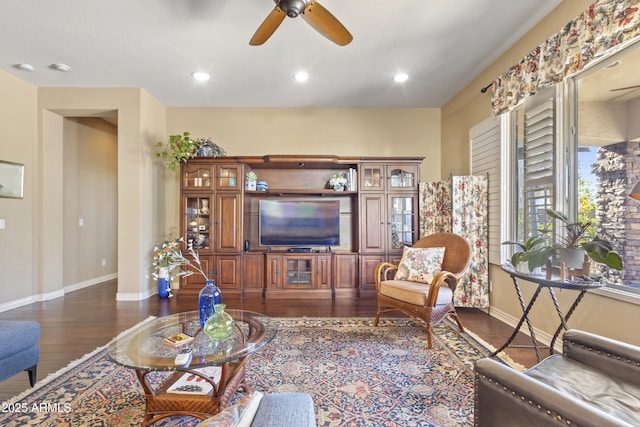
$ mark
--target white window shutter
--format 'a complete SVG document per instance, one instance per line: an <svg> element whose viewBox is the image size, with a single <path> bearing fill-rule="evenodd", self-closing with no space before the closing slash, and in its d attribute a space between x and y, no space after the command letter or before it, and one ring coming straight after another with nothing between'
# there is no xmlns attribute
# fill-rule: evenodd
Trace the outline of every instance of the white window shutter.
<svg viewBox="0 0 640 427"><path fill-rule="evenodd" d="M553 98L540 99L532 98L532 105L526 105L524 117L524 150L523 154L524 166L524 206L525 210L524 223L525 238L535 233L540 229L545 227L549 221L546 211L554 207L554 201L555 175L554 171L555 129L554 102Z"/></svg>
<svg viewBox="0 0 640 427"><path fill-rule="evenodd" d="M502 122L501 116L489 118L470 129L471 157L471 175L486 175L488 179L488 257L490 263L502 264L501 245L503 238L503 220L501 198L503 183L501 168Z"/></svg>

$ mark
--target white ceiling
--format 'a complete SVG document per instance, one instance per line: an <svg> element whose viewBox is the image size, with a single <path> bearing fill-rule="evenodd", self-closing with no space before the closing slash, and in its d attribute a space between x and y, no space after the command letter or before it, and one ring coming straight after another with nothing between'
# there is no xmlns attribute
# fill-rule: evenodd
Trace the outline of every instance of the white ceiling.
<svg viewBox="0 0 640 427"><path fill-rule="evenodd" d="M3 0L0 4L0 68L40 87L142 87L168 107L441 107L554 8L561 0L320 0L321 4L340 20L354 36L352 44L341 47L319 35L301 18L287 18L273 36L262 46L252 47L248 43L254 32L274 7L273 0ZM190 75L194 70L211 73L211 80L205 83L195 82ZM302 68L311 75L305 84L294 82L291 75ZM392 76L399 71L407 72L411 78L402 85L392 82ZM71 71L64 73L48 68L56 62L71 66ZM21 71L14 66L26 62L36 69L32 72Z"/></svg>

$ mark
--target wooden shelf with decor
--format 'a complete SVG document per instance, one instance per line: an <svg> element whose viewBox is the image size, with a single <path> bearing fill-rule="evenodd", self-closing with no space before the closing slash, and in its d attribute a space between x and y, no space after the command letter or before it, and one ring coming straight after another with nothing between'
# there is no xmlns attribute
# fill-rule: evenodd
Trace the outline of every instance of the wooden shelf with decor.
<svg viewBox="0 0 640 427"><path fill-rule="evenodd" d="M210 274L224 293L238 294L248 298L338 298L344 295L356 296L371 289L373 269L380 260L399 260L404 245L411 245L418 237L418 186L421 157L346 157L326 155L268 155L191 159L181 167L181 230L186 239L196 242L199 253L205 255ZM196 294L205 284L197 275L182 279L180 293ZM266 191L245 190L245 175L254 171L258 180L266 183ZM342 192L328 186L330 180L337 175L345 176L348 185ZM269 217L269 209L274 209L278 212ZM303 219L305 209L313 212ZM270 225L274 228L271 235L266 231Z"/></svg>

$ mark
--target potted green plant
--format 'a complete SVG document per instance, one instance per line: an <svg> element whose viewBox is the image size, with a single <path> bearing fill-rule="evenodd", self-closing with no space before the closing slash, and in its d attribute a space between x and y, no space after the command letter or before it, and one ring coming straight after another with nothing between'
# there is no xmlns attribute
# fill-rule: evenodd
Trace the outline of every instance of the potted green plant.
<svg viewBox="0 0 640 427"><path fill-rule="evenodd" d="M246 190L255 191L257 187L257 175L255 172L251 171L246 173L245 177L246 179L245 184L245 188Z"/></svg>
<svg viewBox="0 0 640 427"><path fill-rule="evenodd" d="M173 172L177 171L181 162L185 163L190 159L196 157L199 147L199 145L197 141L191 138L189 132L184 132L183 134L171 135L167 143L159 142L155 146L162 149L160 152L156 153L156 157L165 161L165 166Z"/></svg>
<svg viewBox="0 0 640 427"><path fill-rule="evenodd" d="M555 247L548 244L548 237L542 234L538 234L530 237L524 242L508 241L501 243L505 245L514 245L519 249L511 256L511 263L516 270L523 272L532 272L537 268L543 266L555 253Z"/></svg>
<svg viewBox="0 0 640 427"><path fill-rule="evenodd" d="M622 260L619 254L613 251L613 246L610 242L599 237L595 233L591 232L593 225L590 221L581 221L571 222L567 215L562 212L549 209L547 215L561 222L564 226L564 234L557 233L557 238L556 253L561 261L566 263L567 266L573 262L572 253L577 253L579 266L571 265L571 267L576 267L581 268L581 264L585 254L596 263L603 264L611 268L618 270L622 270Z"/></svg>

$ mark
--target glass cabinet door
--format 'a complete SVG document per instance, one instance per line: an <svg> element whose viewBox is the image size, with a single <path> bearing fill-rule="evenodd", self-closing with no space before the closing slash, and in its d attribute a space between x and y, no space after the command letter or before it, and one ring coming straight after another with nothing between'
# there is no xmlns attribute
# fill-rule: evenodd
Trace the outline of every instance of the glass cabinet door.
<svg viewBox="0 0 640 427"><path fill-rule="evenodd" d="M195 250L200 251L200 250L211 251L212 235L212 223L211 216L213 211L212 198L205 195L189 195L184 197L184 233L186 244L192 244Z"/></svg>
<svg viewBox="0 0 640 427"><path fill-rule="evenodd" d="M311 258L299 259L295 258L293 259L286 259L286 280L285 287L312 287L312 262Z"/></svg>
<svg viewBox="0 0 640 427"><path fill-rule="evenodd" d="M400 249L404 246L411 246L414 242L416 234L416 213L415 198L411 196L398 196L394 195L389 197L390 233L391 233L390 246L391 251Z"/></svg>
<svg viewBox="0 0 640 427"><path fill-rule="evenodd" d="M212 178L213 176L211 166L207 165L189 164L184 166L182 187L186 190L208 190L213 188L213 182Z"/></svg>
<svg viewBox="0 0 640 427"><path fill-rule="evenodd" d="M361 179L361 190L368 191L370 190L375 191L379 191L384 189L384 166L379 164L371 165L363 164L360 171Z"/></svg>
<svg viewBox="0 0 640 427"><path fill-rule="evenodd" d="M241 171L241 165L237 164L227 165L222 164L216 166L217 176L216 189L221 190L239 190L242 182Z"/></svg>
<svg viewBox="0 0 640 427"><path fill-rule="evenodd" d="M416 178L417 174L414 168L402 168L392 167L389 171L389 189L404 189L413 188L417 186Z"/></svg>

